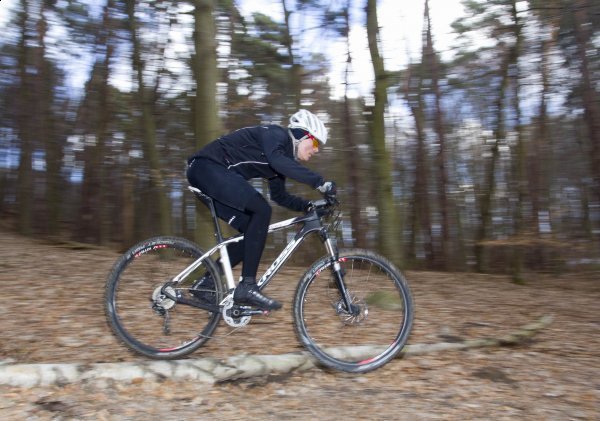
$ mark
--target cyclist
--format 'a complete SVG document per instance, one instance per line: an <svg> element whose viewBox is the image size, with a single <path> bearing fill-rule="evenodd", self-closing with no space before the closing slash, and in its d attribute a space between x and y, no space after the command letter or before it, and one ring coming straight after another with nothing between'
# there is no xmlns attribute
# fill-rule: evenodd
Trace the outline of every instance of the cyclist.
<svg viewBox="0 0 600 421"><path fill-rule="evenodd" d="M285 182L288 177L312 187L327 195L336 195L336 184L330 181L325 182L322 176L301 165L298 161L308 161L327 141L327 130L321 120L311 112L302 109L291 116L287 129L277 125L268 125L242 128L219 138L209 144L188 159L187 176L189 183L214 199L217 215L238 231L244 233L244 241L232 244L227 247L232 267L243 261L241 279L234 292L234 303L251 305L266 310L278 310L282 304L261 293L256 284L258 265L263 252L271 216L271 207L265 199L247 180L260 177L268 180L271 199L279 205L299 212L308 210L311 205L309 201L286 192ZM213 281L209 276L204 276L194 287L209 288Z"/></svg>

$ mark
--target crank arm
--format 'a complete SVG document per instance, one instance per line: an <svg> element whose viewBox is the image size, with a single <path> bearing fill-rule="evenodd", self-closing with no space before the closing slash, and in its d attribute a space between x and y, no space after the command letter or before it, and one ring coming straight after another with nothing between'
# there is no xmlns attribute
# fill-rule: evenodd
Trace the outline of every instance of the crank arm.
<svg viewBox="0 0 600 421"><path fill-rule="evenodd" d="M232 316L235 317L241 317L257 315L267 315L271 312L267 310L253 309L251 307L243 306L238 307L240 308L236 308L232 309Z"/></svg>

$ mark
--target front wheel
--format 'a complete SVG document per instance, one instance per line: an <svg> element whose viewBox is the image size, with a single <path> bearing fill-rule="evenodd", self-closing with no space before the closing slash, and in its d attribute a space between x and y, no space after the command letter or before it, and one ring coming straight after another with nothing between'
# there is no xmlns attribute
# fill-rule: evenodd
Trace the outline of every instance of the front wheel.
<svg viewBox="0 0 600 421"><path fill-rule="evenodd" d="M218 304L222 299L224 294L217 267L210 259L206 259L192 272L175 285L169 282L204 253L194 243L181 238L160 236L143 241L130 249L117 261L107 279L105 294L105 309L109 324L116 336L133 351L154 359L170 359L179 358L196 350L210 338L220 319L220 312L212 312L178 302L178 298L193 300L201 300L209 304Z"/></svg>
<svg viewBox="0 0 600 421"><path fill-rule="evenodd" d="M338 260L351 304L349 309L341 295L334 270L334 265L329 256L321 258L306 272L298 285L294 299L293 315L296 332L300 341L322 364L338 370L355 373L367 372L380 367L395 357L403 348L410 334L413 318L413 302L409 287L401 272L385 258L368 250L348 249L340 251Z"/></svg>

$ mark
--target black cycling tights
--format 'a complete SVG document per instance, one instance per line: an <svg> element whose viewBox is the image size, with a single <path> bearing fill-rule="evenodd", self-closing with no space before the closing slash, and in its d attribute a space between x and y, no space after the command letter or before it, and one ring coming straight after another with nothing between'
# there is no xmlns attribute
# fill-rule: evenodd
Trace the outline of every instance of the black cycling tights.
<svg viewBox="0 0 600 421"><path fill-rule="evenodd" d="M235 266L243 260L242 277L249 277L256 278L258 267L264 248L271 216L271 207L263 197L258 193L247 203L245 213L250 216L248 224L243 231L245 240L227 247L231 265Z"/></svg>

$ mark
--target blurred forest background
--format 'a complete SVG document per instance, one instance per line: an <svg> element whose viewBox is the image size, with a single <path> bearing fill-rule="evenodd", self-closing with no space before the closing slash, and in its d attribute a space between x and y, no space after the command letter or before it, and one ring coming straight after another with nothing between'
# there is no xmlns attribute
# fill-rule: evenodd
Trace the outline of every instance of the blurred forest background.
<svg viewBox="0 0 600 421"><path fill-rule="evenodd" d="M561 270L583 264L599 264L600 234L600 2L596 0L465 0L464 15L453 24L457 39L451 59L444 60L436 47L429 1L422 0L423 20L421 53L400 70L388 69L389 55L407 55L403 46L382 51L377 0L272 0L271 7L279 12L244 16L235 0L19 0L9 13L0 42L0 208L3 224L27 236L65 239L123 249L149 235L172 234L192 238L205 245L213 242L206 212L186 190L185 158L224 132L261 123L287 124L288 116L302 106L324 118L330 130L330 142L308 165L338 183L345 216L340 237L341 245L375 248L405 268L509 272L518 281L525 270ZM350 80L355 70L349 36L353 21L366 27L371 70L358 78L373 78L371 93L355 95ZM331 58L311 51L307 35L315 42L334 42L344 50L346 61L340 86L331 87ZM64 66L80 63L83 89L74 90ZM292 182L291 191L314 199L318 195ZM286 210L275 210L274 219L292 217ZM283 244L287 237L282 233L272 247ZM421 2L404 2L409 8Z"/></svg>

